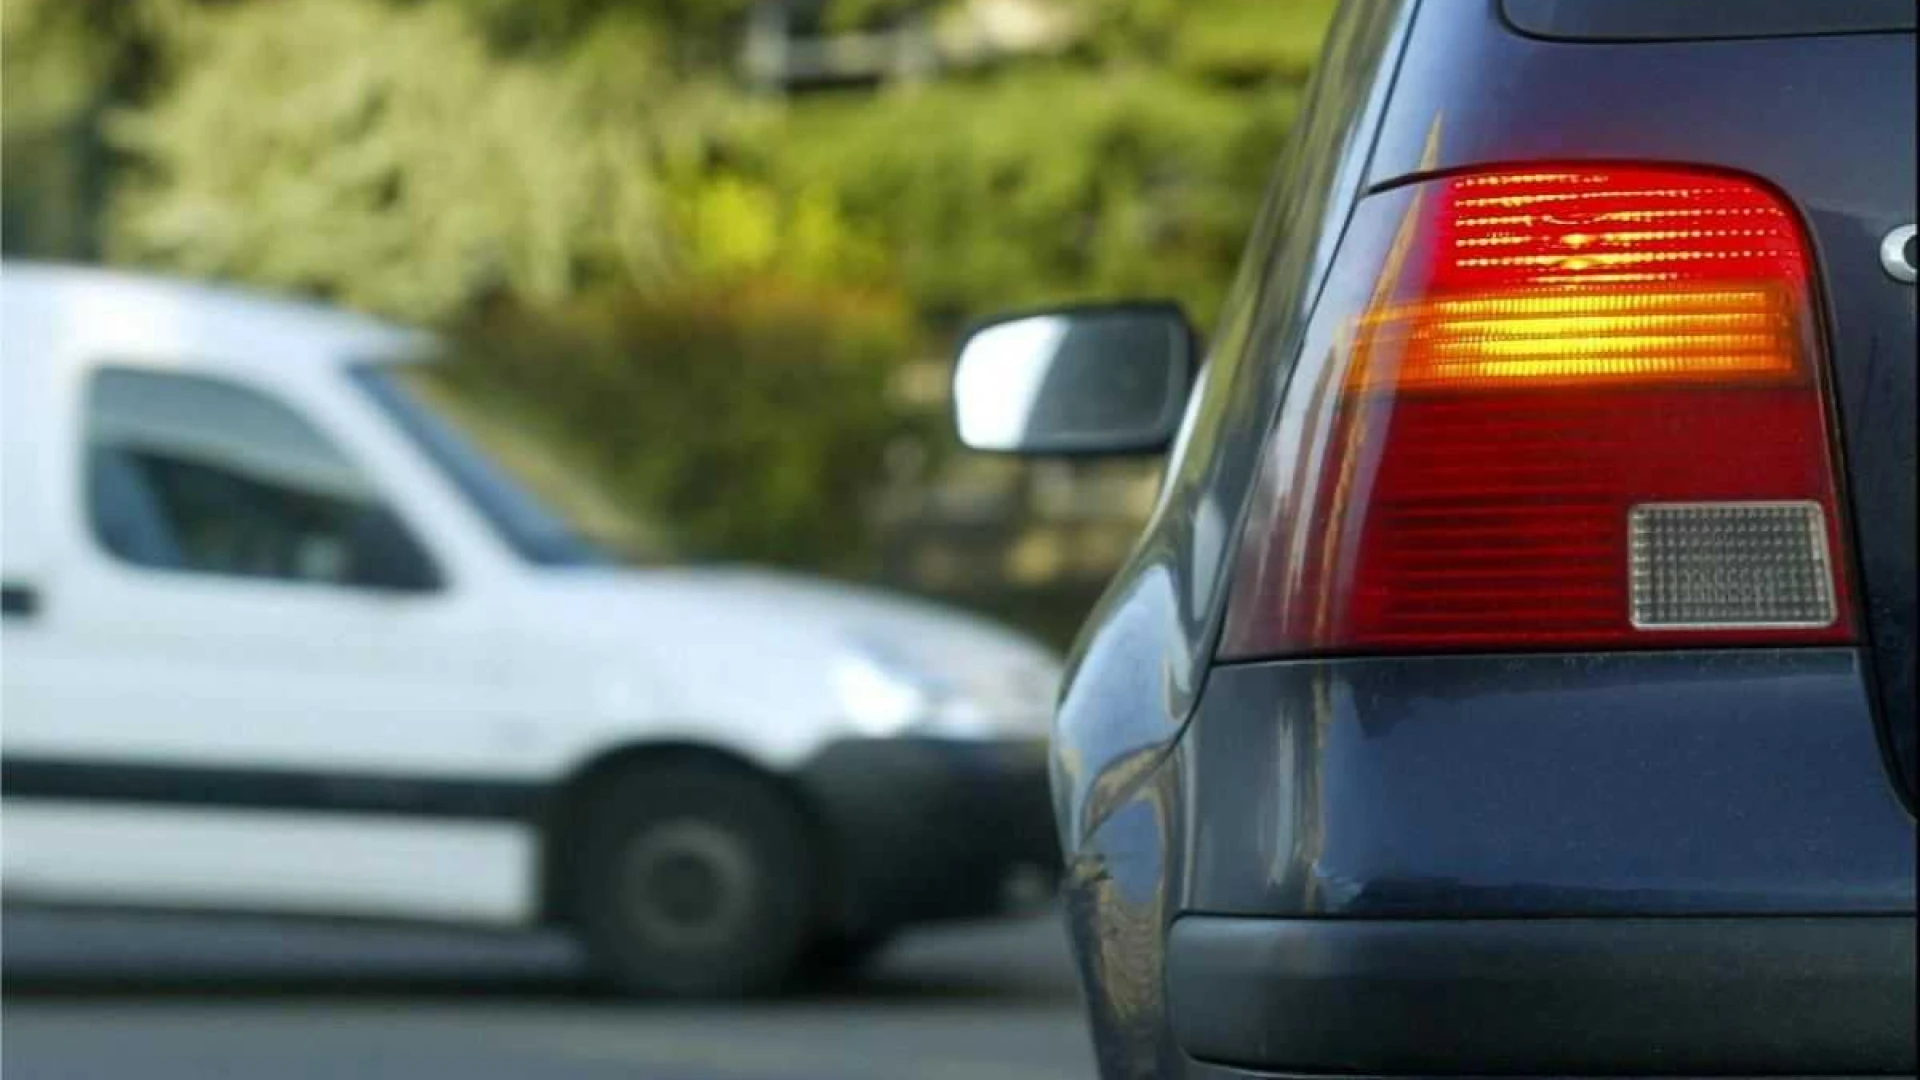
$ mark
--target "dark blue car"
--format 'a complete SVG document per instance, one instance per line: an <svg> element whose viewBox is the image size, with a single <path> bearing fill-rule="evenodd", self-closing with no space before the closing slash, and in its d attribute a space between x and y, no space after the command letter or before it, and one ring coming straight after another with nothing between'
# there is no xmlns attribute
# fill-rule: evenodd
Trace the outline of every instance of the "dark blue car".
<svg viewBox="0 0 1920 1080"><path fill-rule="evenodd" d="M1176 308L1150 303L1033 312L985 323L966 341L955 380L961 436L976 448L1050 455L1168 452L1163 491L1144 536L1081 635L1055 725L1051 772L1069 921L1104 1077L1914 1075L1916 1062L1915 6L1912 0L1354 0L1341 13L1231 294L1204 348Z"/></svg>

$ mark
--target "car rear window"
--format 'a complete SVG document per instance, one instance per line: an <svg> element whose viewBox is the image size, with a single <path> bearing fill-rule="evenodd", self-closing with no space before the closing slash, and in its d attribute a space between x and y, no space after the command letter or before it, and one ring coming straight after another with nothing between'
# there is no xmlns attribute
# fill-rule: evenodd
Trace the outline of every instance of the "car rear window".
<svg viewBox="0 0 1920 1080"><path fill-rule="evenodd" d="M1660 41L1821 35L1915 30L1916 0L1501 0L1505 19L1518 31L1536 37L1575 41Z"/></svg>

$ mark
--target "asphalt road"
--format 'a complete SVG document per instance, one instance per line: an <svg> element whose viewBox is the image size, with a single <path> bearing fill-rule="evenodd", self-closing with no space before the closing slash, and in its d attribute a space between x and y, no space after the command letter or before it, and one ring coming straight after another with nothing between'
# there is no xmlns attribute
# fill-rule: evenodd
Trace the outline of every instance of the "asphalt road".
<svg viewBox="0 0 1920 1080"><path fill-rule="evenodd" d="M562 940L275 922L11 912L3 919L4 1013L0 1021L0 1070L8 1080L235 1078L394 1080L537 1078L549 1080L1088 1080L1091 1058L1057 918L927 932L902 940L866 976L843 987L784 1002L694 1007L626 1002L601 995L585 982L572 949Z"/></svg>

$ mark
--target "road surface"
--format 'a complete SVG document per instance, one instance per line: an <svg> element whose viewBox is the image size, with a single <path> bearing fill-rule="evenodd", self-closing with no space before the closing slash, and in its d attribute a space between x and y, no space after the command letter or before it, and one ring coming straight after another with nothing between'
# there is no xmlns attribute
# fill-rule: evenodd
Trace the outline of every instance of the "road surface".
<svg viewBox="0 0 1920 1080"><path fill-rule="evenodd" d="M565 941L328 925L12 911L1 926L5 984L0 1066L7 1080L270 1078L277 1080L498 1080L527 1077L558 1080L1089 1080L1093 1067L1057 918L934 931L903 939L868 975L847 986L784 1002L695 1007L625 1002L602 995L587 985Z"/></svg>

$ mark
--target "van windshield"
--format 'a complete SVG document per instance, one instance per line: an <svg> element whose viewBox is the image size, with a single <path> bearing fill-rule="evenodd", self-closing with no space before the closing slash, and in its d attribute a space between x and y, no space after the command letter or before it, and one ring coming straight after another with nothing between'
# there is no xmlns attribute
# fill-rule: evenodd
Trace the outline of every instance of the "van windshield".
<svg viewBox="0 0 1920 1080"><path fill-rule="evenodd" d="M570 567L603 565L616 561L606 549L587 538L480 447L490 441L435 377L436 362L366 362L349 368L350 377L442 473L518 556L536 567Z"/></svg>

